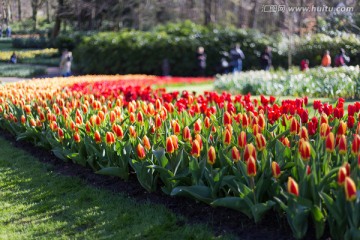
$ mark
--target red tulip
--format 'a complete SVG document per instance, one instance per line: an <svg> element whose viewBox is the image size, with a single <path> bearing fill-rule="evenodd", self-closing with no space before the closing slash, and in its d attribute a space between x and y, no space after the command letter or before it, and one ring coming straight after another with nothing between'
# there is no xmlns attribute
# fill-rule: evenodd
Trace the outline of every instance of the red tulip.
<svg viewBox="0 0 360 240"><path fill-rule="evenodd" d="M209 117L205 117L204 122L205 129L206 127L207 129L210 128L211 124L210 119Z"/></svg>
<svg viewBox="0 0 360 240"><path fill-rule="evenodd" d="M345 180L345 193L347 201L353 201L355 200L357 195L357 191L355 183L350 177L346 177Z"/></svg>
<svg viewBox="0 0 360 240"><path fill-rule="evenodd" d="M281 170L280 167L277 162L273 161L271 164L272 170L272 174L275 178L279 178L281 174Z"/></svg>
<svg viewBox="0 0 360 240"><path fill-rule="evenodd" d="M227 128L224 133L224 143L225 145L229 145L231 143L232 135L232 134Z"/></svg>
<svg viewBox="0 0 360 240"><path fill-rule="evenodd" d="M355 133L352 143L351 150L352 154L357 155L359 154L360 146L360 136L356 134Z"/></svg>
<svg viewBox="0 0 360 240"><path fill-rule="evenodd" d="M238 162L239 161L241 157L240 158L240 153L238 149L234 146L233 147L231 153L233 161L236 162Z"/></svg>
<svg viewBox="0 0 360 240"><path fill-rule="evenodd" d="M114 124L112 128L112 129L114 132L117 138L121 140L123 138L124 134L122 129L121 126L120 126L116 124Z"/></svg>
<svg viewBox="0 0 360 240"><path fill-rule="evenodd" d="M256 165L256 161L251 155L247 162L246 160L247 170L247 174L249 177L253 177L255 176L257 172Z"/></svg>
<svg viewBox="0 0 360 240"><path fill-rule="evenodd" d="M211 165L213 165L215 163L216 159L216 155L215 148L212 146L211 146L208 151L208 157L207 162Z"/></svg>
<svg viewBox="0 0 360 240"><path fill-rule="evenodd" d="M162 120L159 114L158 113L155 117L155 128L158 129L162 126Z"/></svg>
<svg viewBox="0 0 360 240"><path fill-rule="evenodd" d="M232 124L232 119L231 115L227 110L225 113L224 111L223 120L224 125Z"/></svg>
<svg viewBox="0 0 360 240"><path fill-rule="evenodd" d="M58 130L58 136L60 140L64 139L64 133L62 129L60 127Z"/></svg>
<svg viewBox="0 0 360 240"><path fill-rule="evenodd" d="M265 127L265 123L266 124L265 118L263 114L259 114L258 119L258 124L262 131Z"/></svg>
<svg viewBox="0 0 360 240"><path fill-rule="evenodd" d="M50 128L53 132L57 131L58 127L57 122L53 121L52 121L49 126Z"/></svg>
<svg viewBox="0 0 360 240"><path fill-rule="evenodd" d="M173 153L175 150L172 140L172 138L168 137L166 140L166 151L169 153Z"/></svg>
<svg viewBox="0 0 360 240"><path fill-rule="evenodd" d="M259 125L258 124L254 124L253 126L252 124L253 135L255 136L259 133L261 133L261 129Z"/></svg>
<svg viewBox="0 0 360 240"><path fill-rule="evenodd" d="M351 176L350 175L351 168L349 163L347 162L346 162L341 166L345 167L347 175L347 176Z"/></svg>
<svg viewBox="0 0 360 240"><path fill-rule="evenodd" d="M115 143L115 137L113 133L112 132L108 132L107 131L105 140L108 145L111 145Z"/></svg>
<svg viewBox="0 0 360 240"><path fill-rule="evenodd" d="M194 124L194 132L196 133L200 133L201 131L201 121L199 118Z"/></svg>
<svg viewBox="0 0 360 240"><path fill-rule="evenodd" d="M142 138L143 144L146 150L150 150L151 148L151 146L149 138L145 135L144 134L143 140Z"/></svg>
<svg viewBox="0 0 360 240"><path fill-rule="evenodd" d="M290 142L288 138L286 137L285 137L281 139L282 144L285 146L290 148Z"/></svg>
<svg viewBox="0 0 360 240"><path fill-rule="evenodd" d="M96 130L94 134L94 139L96 143L101 143L101 138L100 133Z"/></svg>
<svg viewBox="0 0 360 240"><path fill-rule="evenodd" d="M170 137L172 140L173 145L176 151L179 147L178 142L178 137L175 135L171 135Z"/></svg>
<svg viewBox="0 0 360 240"><path fill-rule="evenodd" d="M29 121L29 123L31 127L35 127L36 126L36 122L32 117Z"/></svg>
<svg viewBox="0 0 360 240"><path fill-rule="evenodd" d="M334 152L335 146L335 138L333 133L331 131L327 136L325 141L326 151L330 152L330 153Z"/></svg>
<svg viewBox="0 0 360 240"><path fill-rule="evenodd" d="M26 122L26 117L23 115L21 115L21 119L20 119L22 124L25 124Z"/></svg>
<svg viewBox="0 0 360 240"><path fill-rule="evenodd" d="M330 132L330 128L328 124L326 123L322 123L320 127L320 137L323 139L325 139L328 135Z"/></svg>
<svg viewBox="0 0 360 240"><path fill-rule="evenodd" d="M306 171L307 175L310 175L311 173L311 168L308 164L306 167Z"/></svg>
<svg viewBox="0 0 360 240"><path fill-rule="evenodd" d="M175 120L174 121L173 119L172 124L173 131L175 135L179 135L181 131L179 123Z"/></svg>
<svg viewBox="0 0 360 240"><path fill-rule="evenodd" d="M290 133L294 135L297 134L298 134L298 133L300 129L300 125L296 118L294 116L291 120L290 129Z"/></svg>
<svg viewBox="0 0 360 240"><path fill-rule="evenodd" d="M129 116L130 123L134 124L136 120L135 115L134 111L133 113L132 111Z"/></svg>
<svg viewBox="0 0 360 240"><path fill-rule="evenodd" d="M300 134L300 138L302 138L307 141L309 140L308 131L307 131L306 127L302 126L304 127L301 127L301 128L299 136Z"/></svg>
<svg viewBox="0 0 360 240"><path fill-rule="evenodd" d="M143 116L141 112L138 112L137 115L137 122L141 124L144 122Z"/></svg>
<svg viewBox="0 0 360 240"><path fill-rule="evenodd" d="M136 151L139 158L140 159L142 160L143 159L146 157L146 153L144 147L139 143L137 146Z"/></svg>
<svg viewBox="0 0 360 240"><path fill-rule="evenodd" d="M299 196L299 192L298 185L294 179L290 177L288 178L287 189L290 194L296 195L294 196Z"/></svg>
<svg viewBox="0 0 360 240"><path fill-rule="evenodd" d="M203 145L202 136L201 138L200 134L196 134L195 137L195 138L198 142L201 150L203 149Z"/></svg>
<svg viewBox="0 0 360 240"><path fill-rule="evenodd" d="M186 142L191 141L191 139L192 139L190 130L188 126L186 126L183 130L183 140Z"/></svg>
<svg viewBox="0 0 360 240"><path fill-rule="evenodd" d="M338 127L337 131L337 135L342 135L346 134L347 127L346 123L341 120Z"/></svg>
<svg viewBox="0 0 360 240"><path fill-rule="evenodd" d="M249 120L247 115L245 114L242 115L241 123L243 128L246 128L249 124Z"/></svg>
<svg viewBox="0 0 360 240"><path fill-rule="evenodd" d="M31 105L25 105L24 108L25 113L27 114L31 114Z"/></svg>
<svg viewBox="0 0 360 240"><path fill-rule="evenodd" d="M130 137L135 138L137 135L136 131L134 126L130 126L129 129L129 131Z"/></svg>

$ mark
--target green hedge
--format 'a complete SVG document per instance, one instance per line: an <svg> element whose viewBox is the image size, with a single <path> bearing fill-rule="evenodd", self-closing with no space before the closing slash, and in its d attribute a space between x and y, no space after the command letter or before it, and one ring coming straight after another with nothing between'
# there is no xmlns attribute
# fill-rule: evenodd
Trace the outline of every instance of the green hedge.
<svg viewBox="0 0 360 240"><path fill-rule="evenodd" d="M81 42L75 49L74 57L79 72L86 73L103 73L112 74L117 73L126 74L130 73L161 74L162 59L169 58L171 75L196 75L196 60L195 55L198 46L204 46L207 57L207 74L211 75L216 73L219 69L222 50L228 52L236 42L240 42L246 58L243 65L245 70L259 69L259 55L266 45L273 46L273 67L287 68L287 48L286 39L280 37L276 38L265 35L253 30L236 29L231 27L225 28L214 26L206 27L186 21L181 23L172 23L158 27L148 32L129 30L113 33L98 33L91 36L77 39L74 43ZM351 58L351 65L360 64L360 39L354 35L344 35L332 38L322 34L316 34L309 38L298 39L295 44L293 52L293 64L298 66L302 59L307 58L312 66L320 64L322 55L326 48L330 50L333 58L342 46L348 52Z"/></svg>
<svg viewBox="0 0 360 240"><path fill-rule="evenodd" d="M23 37L21 38L12 38L12 45L14 48L23 49L31 48L36 49L46 48L50 45L49 44L48 40L44 37L39 37L41 38L35 37L29 37L23 38Z"/></svg>
<svg viewBox="0 0 360 240"><path fill-rule="evenodd" d="M110 74L119 73L126 74L130 73L161 74L161 67L163 59L168 58L170 63L170 74L179 76L190 75L196 74L196 51L198 46L204 46L207 57L207 74L215 74L220 63L220 51L229 51L234 43L240 42L246 58L244 62L244 69L257 68L259 63L259 55L266 45L271 45L272 40L268 37L255 31L230 28L221 28L211 27L207 28L188 22L175 24L169 24L157 28L150 32L134 31L127 30L115 33L99 33L89 37L85 37L81 44L76 47L74 54L75 61L80 72L87 73L105 73ZM284 57L280 58L275 47L274 50L274 57L276 57L276 64L284 64Z"/></svg>

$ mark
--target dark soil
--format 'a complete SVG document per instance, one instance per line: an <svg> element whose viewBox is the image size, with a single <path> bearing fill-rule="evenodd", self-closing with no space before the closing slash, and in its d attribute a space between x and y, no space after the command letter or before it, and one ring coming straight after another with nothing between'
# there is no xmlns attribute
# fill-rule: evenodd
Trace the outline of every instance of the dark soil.
<svg viewBox="0 0 360 240"><path fill-rule="evenodd" d="M195 201L191 199L180 197L173 197L166 195L160 190L153 193L146 192L137 181L135 174L131 175L129 180L125 182L118 178L94 174L91 169L80 166L71 162L64 162L56 157L50 151L37 147L28 142L22 141L17 141L11 134L2 132L0 135L13 144L13 146L24 150L40 160L42 162L52 165L55 172L70 176L77 176L88 184L102 189L106 189L116 193L120 193L128 196L139 202L149 202L157 204L162 204L176 214L184 217L185 222L179 220L178 225L199 223L208 225L213 230L216 235L223 235L228 233L234 236L238 239L266 239L268 240L293 239L292 233L285 216L280 218L278 213L271 211L264 216L263 220L255 225L254 221L241 213L227 208L214 208L203 203ZM314 231L310 229L306 239L315 239Z"/></svg>

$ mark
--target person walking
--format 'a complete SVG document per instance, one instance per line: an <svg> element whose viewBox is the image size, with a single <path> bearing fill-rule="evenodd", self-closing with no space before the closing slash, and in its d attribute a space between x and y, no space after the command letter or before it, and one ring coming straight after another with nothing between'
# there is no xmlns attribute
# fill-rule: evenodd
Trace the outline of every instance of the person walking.
<svg viewBox="0 0 360 240"><path fill-rule="evenodd" d="M63 52L60 63L60 72L63 77L67 77L72 75L71 71L72 59L72 52L69 52L66 48Z"/></svg>
<svg viewBox="0 0 360 240"><path fill-rule="evenodd" d="M331 67L331 58L329 50L326 50L323 56L321 64L324 67Z"/></svg>
<svg viewBox="0 0 360 240"><path fill-rule="evenodd" d="M206 59L207 57L205 53L204 48L201 46L200 46L197 51L196 57L197 59L197 64L198 76L205 76L206 63Z"/></svg>
<svg viewBox="0 0 360 240"><path fill-rule="evenodd" d="M266 47L263 53L261 54L260 59L260 63L262 70L269 71L272 63L272 55L271 51L272 51L270 46L266 46Z"/></svg>
<svg viewBox="0 0 360 240"><path fill-rule="evenodd" d="M337 67L346 66L346 64L350 62L350 57L347 56L344 49L342 48L341 48L339 53L335 58L335 66Z"/></svg>
<svg viewBox="0 0 360 240"><path fill-rule="evenodd" d="M245 58L245 56L243 52L240 47L240 43L236 43L235 47L232 49L231 49L230 53L231 61L231 65L233 73L237 72L241 72L242 70L243 65L243 61Z"/></svg>

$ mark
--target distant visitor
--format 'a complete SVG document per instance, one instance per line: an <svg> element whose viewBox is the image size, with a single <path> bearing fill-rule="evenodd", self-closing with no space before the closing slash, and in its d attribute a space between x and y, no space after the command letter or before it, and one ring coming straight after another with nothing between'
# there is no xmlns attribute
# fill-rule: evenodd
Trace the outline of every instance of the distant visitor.
<svg viewBox="0 0 360 240"><path fill-rule="evenodd" d="M17 63L17 56L15 52L14 51L10 58L10 63L15 64Z"/></svg>
<svg viewBox="0 0 360 240"><path fill-rule="evenodd" d="M309 68L309 60L307 59L303 59L302 61L301 59L300 66L300 70L303 71L307 71Z"/></svg>
<svg viewBox="0 0 360 240"><path fill-rule="evenodd" d="M337 67L346 66L350 61L350 57L347 56L344 49L342 48L341 48L339 53L335 58L335 66Z"/></svg>
<svg viewBox="0 0 360 240"><path fill-rule="evenodd" d="M245 58L245 56L243 52L240 47L240 44L238 43L237 42L235 46L232 50L231 48L230 54L231 60L231 65L233 73L237 72L241 72L243 67L243 61Z"/></svg>
<svg viewBox="0 0 360 240"><path fill-rule="evenodd" d="M61 74L63 77L67 77L72 75L71 71L72 57L72 52L70 52L66 49L65 49L62 54L62 55L60 63L60 70Z"/></svg>
<svg viewBox="0 0 360 240"><path fill-rule="evenodd" d="M200 76L205 76L206 64L206 60L207 56L206 56L204 48L200 46L198 49L196 56L197 60L197 71L198 71L197 75Z"/></svg>
<svg viewBox="0 0 360 240"><path fill-rule="evenodd" d="M10 38L11 36L11 27L9 26L8 25L5 31L6 35L6 37Z"/></svg>
<svg viewBox="0 0 360 240"><path fill-rule="evenodd" d="M272 50L270 46L267 46L262 54L261 53L260 59L260 63L262 70L269 71L272 63L272 54L271 52Z"/></svg>
<svg viewBox="0 0 360 240"><path fill-rule="evenodd" d="M331 58L329 50L326 50L323 56L321 65L324 67L330 67L331 65Z"/></svg>

